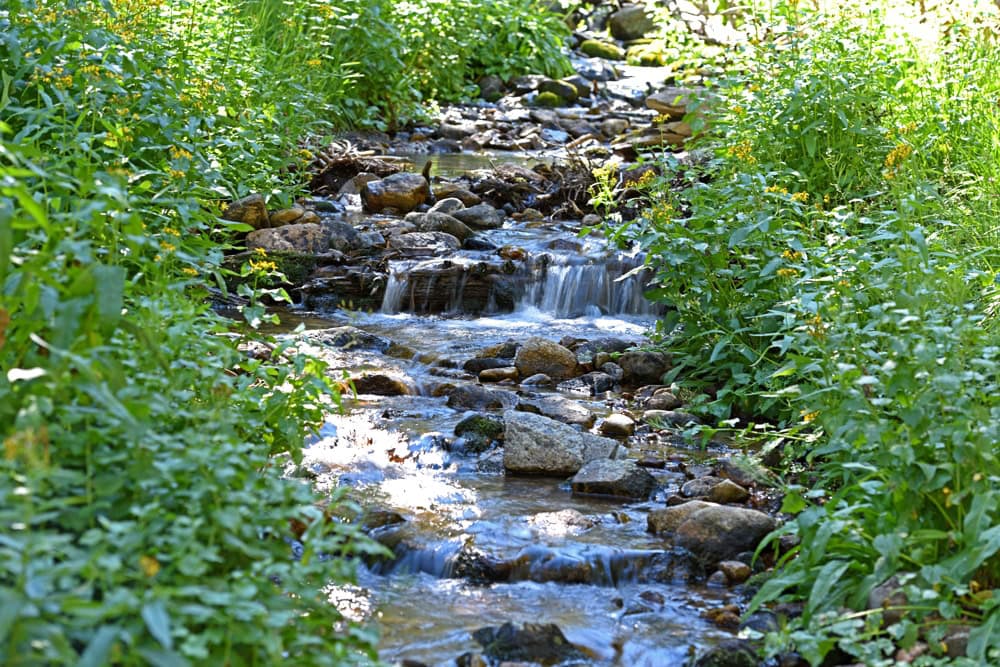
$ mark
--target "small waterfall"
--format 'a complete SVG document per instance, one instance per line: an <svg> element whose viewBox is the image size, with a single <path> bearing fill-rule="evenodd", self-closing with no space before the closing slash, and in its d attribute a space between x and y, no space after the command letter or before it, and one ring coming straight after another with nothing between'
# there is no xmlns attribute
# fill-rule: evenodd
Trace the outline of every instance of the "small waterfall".
<svg viewBox="0 0 1000 667"><path fill-rule="evenodd" d="M385 314L393 314L401 312L404 308L404 300L410 290L408 278L408 270L412 262L390 262L388 269L388 280L380 311Z"/></svg>
<svg viewBox="0 0 1000 667"><path fill-rule="evenodd" d="M658 308L643 297L650 277L650 270L643 267L642 259L619 254L599 259L589 259L576 256L547 254L538 258L530 269L532 277L518 305L522 307L530 306L562 318L608 314L655 314Z"/></svg>

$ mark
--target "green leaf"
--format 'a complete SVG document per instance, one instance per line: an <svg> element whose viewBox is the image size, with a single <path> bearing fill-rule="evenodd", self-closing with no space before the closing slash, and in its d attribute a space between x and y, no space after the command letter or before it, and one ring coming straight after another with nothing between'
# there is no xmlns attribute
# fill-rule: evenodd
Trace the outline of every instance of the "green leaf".
<svg viewBox="0 0 1000 667"><path fill-rule="evenodd" d="M967 657L981 664L986 664L986 653L991 648L1000 649L1000 609L995 609L985 620L982 624L970 631L967 649Z"/></svg>
<svg viewBox="0 0 1000 667"><path fill-rule="evenodd" d="M141 615L153 637L166 649L172 649L172 637L170 631L170 620L163 601L157 599L144 604L141 611Z"/></svg>
<svg viewBox="0 0 1000 667"><path fill-rule="evenodd" d="M121 314L124 303L124 288L126 273L124 267L99 264L92 267L95 283L97 312L101 329L107 335L112 332L121 318Z"/></svg>
<svg viewBox="0 0 1000 667"><path fill-rule="evenodd" d="M76 666L79 667L101 667L110 663L110 654L115 642L119 636L120 630L117 626L102 626L97 631L85 650Z"/></svg>
<svg viewBox="0 0 1000 667"><path fill-rule="evenodd" d="M850 567L850 561L834 560L824 565L817 574L805 609L805 614L810 615L824 606L828 606L837 602L836 600L830 600L829 592L840 580L845 571Z"/></svg>

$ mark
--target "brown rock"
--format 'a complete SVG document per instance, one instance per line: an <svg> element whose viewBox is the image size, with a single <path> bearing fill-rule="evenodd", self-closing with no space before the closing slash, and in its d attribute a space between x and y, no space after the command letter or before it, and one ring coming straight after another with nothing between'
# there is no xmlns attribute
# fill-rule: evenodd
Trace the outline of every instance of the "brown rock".
<svg viewBox="0 0 1000 667"><path fill-rule="evenodd" d="M744 582L751 576L751 569L749 565L740 561L732 560L726 560L719 563L717 567L724 574L729 585L736 585Z"/></svg>
<svg viewBox="0 0 1000 667"><path fill-rule="evenodd" d="M293 224L276 228L260 229L248 234L246 241L248 250L260 248L269 252L294 252L314 254L324 252L329 249L329 237L319 224Z"/></svg>
<svg viewBox="0 0 1000 667"><path fill-rule="evenodd" d="M271 227L278 227L295 222L301 218L306 212L304 208L300 206L294 206L289 208L276 211L270 214L269 220Z"/></svg>
<svg viewBox="0 0 1000 667"><path fill-rule="evenodd" d="M738 554L756 549L761 540L778 525L772 517L758 511L739 507L714 505L695 512L679 525L675 533L675 545L686 548L703 561L710 563L733 559Z"/></svg>
<svg viewBox="0 0 1000 667"><path fill-rule="evenodd" d="M517 381L519 377L517 369L513 367L500 367L482 370L478 375L480 382L490 382L494 383L506 381Z"/></svg>
<svg viewBox="0 0 1000 667"><path fill-rule="evenodd" d="M555 380L564 380L573 377L577 366L576 356L568 349L556 343L540 337L531 337L519 348L515 356L515 365L523 378L542 372Z"/></svg>
<svg viewBox="0 0 1000 667"><path fill-rule="evenodd" d="M366 211L373 212L379 212L385 209L393 209L403 213L407 213L426 201L430 192L429 185L426 179L420 174L402 172L391 175L383 179L366 182L361 187L362 202Z"/></svg>
<svg viewBox="0 0 1000 667"><path fill-rule="evenodd" d="M247 224L257 229L263 229L269 227L269 218L264 197L259 194L253 194L228 204L221 216L227 220Z"/></svg>
<svg viewBox="0 0 1000 667"><path fill-rule="evenodd" d="M645 102L647 107L661 114L680 120L687 112L687 108L694 90L686 88L669 87L647 97Z"/></svg>
<svg viewBox="0 0 1000 667"><path fill-rule="evenodd" d="M746 501L749 497L749 492L741 486L727 479L724 479L712 487L708 494L709 500L720 504L733 503L740 503Z"/></svg>
<svg viewBox="0 0 1000 667"><path fill-rule="evenodd" d="M647 515L647 527L648 531L655 534L664 533L671 533L676 531L677 527L693 514L705 508L715 506L711 503L698 500L692 500L682 504L653 510Z"/></svg>

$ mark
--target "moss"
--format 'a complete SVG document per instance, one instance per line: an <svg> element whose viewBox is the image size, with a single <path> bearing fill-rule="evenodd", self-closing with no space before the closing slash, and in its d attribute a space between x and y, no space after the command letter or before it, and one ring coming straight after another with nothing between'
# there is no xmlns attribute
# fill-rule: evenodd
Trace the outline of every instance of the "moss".
<svg viewBox="0 0 1000 667"><path fill-rule="evenodd" d="M580 46L580 50L587 56L607 59L612 60L623 60L625 57L625 51L620 47L614 44L592 39L584 41Z"/></svg>
<svg viewBox="0 0 1000 667"><path fill-rule="evenodd" d="M564 105L564 100L558 95L552 92L540 92L535 99L535 106L554 108L552 107L558 107Z"/></svg>

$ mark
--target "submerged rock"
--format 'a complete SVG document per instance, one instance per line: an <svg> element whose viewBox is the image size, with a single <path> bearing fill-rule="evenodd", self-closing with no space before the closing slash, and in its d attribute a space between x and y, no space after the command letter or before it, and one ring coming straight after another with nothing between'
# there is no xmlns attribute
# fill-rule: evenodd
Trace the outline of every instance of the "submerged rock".
<svg viewBox="0 0 1000 667"><path fill-rule="evenodd" d="M470 452L478 453L486 450L494 442L502 438L505 426L503 420L491 415L475 414L464 418L456 425L454 431L455 435L466 440L465 449Z"/></svg>
<svg viewBox="0 0 1000 667"><path fill-rule="evenodd" d="M525 661L539 663L543 665L553 665L572 660L584 660L587 656L568 641L558 626L551 624L542 624L526 623L520 629L509 622L497 627L492 626L478 629L472 633L473 637L483 648L484 655L498 661Z"/></svg>
<svg viewBox="0 0 1000 667"><path fill-rule="evenodd" d="M730 639L722 642L698 658L694 663L694 667L757 667L761 662L753 645L748 640L738 639Z"/></svg>
<svg viewBox="0 0 1000 667"><path fill-rule="evenodd" d="M611 439L578 431L567 425L549 418L525 412L510 411L505 414L505 432L504 465L506 470L513 473L561 476L576 474L586 463L599 459L608 459L618 450L618 443Z"/></svg>

